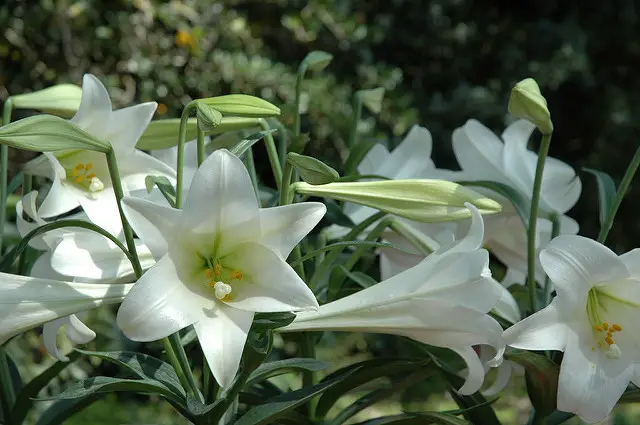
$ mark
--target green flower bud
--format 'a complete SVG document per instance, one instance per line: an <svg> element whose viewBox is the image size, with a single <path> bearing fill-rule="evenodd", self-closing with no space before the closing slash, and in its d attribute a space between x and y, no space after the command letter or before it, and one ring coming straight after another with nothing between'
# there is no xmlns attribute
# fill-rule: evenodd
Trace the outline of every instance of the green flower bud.
<svg viewBox="0 0 640 425"><path fill-rule="evenodd" d="M198 125L204 133L209 133L215 130L220 124L222 120L222 115L219 111L208 105L202 102L198 101L196 103L197 113L196 113Z"/></svg>
<svg viewBox="0 0 640 425"><path fill-rule="evenodd" d="M302 180L312 185L322 185L336 181L339 177L338 172L330 166L315 158L291 152L287 154L287 159L298 171Z"/></svg>
<svg viewBox="0 0 640 425"><path fill-rule="evenodd" d="M71 84L60 84L40 90L34 92L11 96L11 100L15 109L34 109L65 117L69 117L73 116L79 107L82 95L82 89L78 86Z"/></svg>
<svg viewBox="0 0 640 425"><path fill-rule="evenodd" d="M334 56L324 51L312 51L306 55L301 63L300 67L305 70L307 69L313 71L319 71L325 68L330 63Z"/></svg>
<svg viewBox="0 0 640 425"><path fill-rule="evenodd" d="M508 107L509 112L516 117L526 119L534 123L543 134L550 134L553 130L553 124L551 120L546 100L541 93L537 83L533 78L528 78L521 81L515 85L511 92Z"/></svg>
<svg viewBox="0 0 640 425"><path fill-rule="evenodd" d="M474 205L483 215L501 212L501 205L495 201L461 185L451 182L439 180L415 179L370 181L362 182L339 182L320 185L312 185L298 181L292 186L297 193L356 203L374 208L378 210L413 220L424 222L440 222L453 221L468 218L472 215L464 204L468 202Z"/></svg>
<svg viewBox="0 0 640 425"><path fill-rule="evenodd" d="M271 117L280 115L280 109L266 100L253 96L241 94L226 95L208 98L198 99L198 103L201 102L215 109L224 115L229 115L241 117Z"/></svg>

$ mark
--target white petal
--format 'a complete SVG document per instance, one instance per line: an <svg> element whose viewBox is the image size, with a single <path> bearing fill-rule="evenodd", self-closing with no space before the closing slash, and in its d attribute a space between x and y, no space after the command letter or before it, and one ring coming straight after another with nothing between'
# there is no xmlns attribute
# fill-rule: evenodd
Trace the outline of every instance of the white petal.
<svg viewBox="0 0 640 425"><path fill-rule="evenodd" d="M46 223L37 213L35 204L38 192L37 191L33 191L23 196L23 198L16 203L16 226L21 237L25 236L32 231ZM37 236L29 241L30 246L36 249L44 251L48 250L49 248L42 236ZM33 221L28 221L24 218L24 214ZM58 231L59 235L64 232Z"/></svg>
<svg viewBox="0 0 640 425"><path fill-rule="evenodd" d="M247 336L253 320L253 313L235 309L220 303L219 308L213 311L205 318L193 324L207 362L217 382L224 388L228 387L232 382L238 370Z"/></svg>
<svg viewBox="0 0 640 425"><path fill-rule="evenodd" d="M509 291L502 286L502 294L498 302L494 307L494 310L498 315L512 323L517 323L521 318L521 313L518 305L516 301Z"/></svg>
<svg viewBox="0 0 640 425"><path fill-rule="evenodd" d="M150 175L167 177L174 186L177 178L176 173L171 167L163 163L159 160L146 153L139 150L134 150L127 155L127 159L119 162L121 178L124 186L127 191L132 192L138 190L146 190L146 177Z"/></svg>
<svg viewBox="0 0 640 425"><path fill-rule="evenodd" d="M125 197L122 201L122 205L126 218L138 236L145 244L156 258L160 258L168 252L168 241L172 240L176 235L175 229L181 218L182 211L177 209L156 204L146 200L129 197Z"/></svg>
<svg viewBox="0 0 640 425"><path fill-rule="evenodd" d="M563 162L553 158L547 158L545 165L541 190L541 205L542 209L549 212L564 213L573 207L580 197L582 187L580 178L576 176L575 170Z"/></svg>
<svg viewBox="0 0 640 425"><path fill-rule="evenodd" d="M221 237L218 253L222 257L235 246L247 241L257 240L258 235L262 234L259 217L258 202L248 173L242 161L225 149L221 149L216 151L204 161L195 176L184 205L181 226L186 230L196 233L207 234L220 232L225 234Z"/></svg>
<svg viewBox="0 0 640 425"><path fill-rule="evenodd" d="M62 326L66 326L66 335L74 344L86 344L95 338L96 334L74 315L71 315L48 322L43 325L43 342L47 350L52 356L61 361L66 362L69 360L67 356L59 352L57 344L57 331Z"/></svg>
<svg viewBox="0 0 640 425"><path fill-rule="evenodd" d="M468 120L464 126L454 130L452 137L452 143L453 149L460 166L470 179L475 180L491 180L504 183L508 183L504 174L501 162L504 145L494 133L479 122L475 120Z"/></svg>
<svg viewBox="0 0 640 425"><path fill-rule="evenodd" d="M52 170L48 176L52 180L50 188L38 211L39 215L45 218L57 216L73 210L79 206L78 195L78 191L71 187L62 183L66 177L66 172L58 160L50 153L43 154ZM28 166L24 172L29 172Z"/></svg>
<svg viewBox="0 0 640 425"><path fill-rule="evenodd" d="M502 164L511 184L524 195L526 199L530 199L532 195L533 185L537 160L537 155L527 149L527 144L535 125L526 120L518 120L512 124L504 131L503 136L505 144L502 159Z"/></svg>
<svg viewBox="0 0 640 425"><path fill-rule="evenodd" d="M102 191L94 193L95 198L84 196L79 199L80 204L91 222L106 230L113 235L117 237L122 233L122 223L113 188L109 187L105 187Z"/></svg>
<svg viewBox="0 0 640 425"><path fill-rule="evenodd" d="M484 381L485 372L483 365L478 356L472 347L467 347L459 349L453 349L465 362L467 365L467 377L462 387L457 392L463 395L469 395L474 393L480 389Z"/></svg>
<svg viewBox="0 0 640 425"><path fill-rule="evenodd" d="M363 175L372 174L378 174L378 171L390 155L386 147L381 144L377 143L370 149L361 162L358 166L358 172Z"/></svg>
<svg viewBox="0 0 640 425"><path fill-rule="evenodd" d="M526 147L532 133L536 128L534 124L527 120L523 119L519 119L510 124L502 133L502 138L505 144L523 145Z"/></svg>
<svg viewBox="0 0 640 425"><path fill-rule="evenodd" d="M93 74L85 74L83 78L81 103L78 110L74 116L70 121L77 126L95 136L102 135L111 122L109 118L112 111L112 107L108 92L102 83Z"/></svg>
<svg viewBox="0 0 640 425"><path fill-rule="evenodd" d="M148 102L114 111L110 114L109 120L109 124L106 129L105 133L95 134L110 142L114 150L119 161L125 159L125 156L130 154L134 151L136 143L147 127L153 116L157 107L157 102Z"/></svg>
<svg viewBox="0 0 640 425"><path fill-rule="evenodd" d="M67 282L43 279L0 273L0 338L0 342L4 342L10 337L49 321L85 310L107 304L119 303L133 286L132 284L103 284Z"/></svg>
<svg viewBox="0 0 640 425"><path fill-rule="evenodd" d="M223 260L225 266L241 270L244 274L243 281L231 281L233 289L231 301L224 301L234 308L255 312L265 312L298 311L318 308L318 303L313 293L292 268L281 258L264 246L254 243L245 243Z"/></svg>
<svg viewBox="0 0 640 425"><path fill-rule="evenodd" d="M505 330L503 336L507 344L515 348L530 350L556 350L563 351L566 345L569 332L569 328L565 322L559 309L557 296L548 306Z"/></svg>
<svg viewBox="0 0 640 425"><path fill-rule="evenodd" d="M583 420L588 423L595 423L604 420L610 413L630 381L633 373L633 366L621 359L608 359L601 349L592 350L591 346L582 342L579 335L570 333L563 360L561 366L558 387L558 410L575 413Z"/></svg>
<svg viewBox="0 0 640 425"><path fill-rule="evenodd" d="M540 261L545 271L553 282L559 297L563 297L563 304L569 308L583 309L586 304L586 296L591 287L598 283L623 279L629 276L628 270L615 253L605 246L591 239L575 235L561 235L553 240L540 254Z"/></svg>
<svg viewBox="0 0 640 425"><path fill-rule="evenodd" d="M512 373L512 367L513 363L509 361L505 361L503 364L498 367L495 379L492 385L488 388L482 391L482 394L486 397L492 397L496 395L504 389L508 383L511 377Z"/></svg>
<svg viewBox="0 0 640 425"><path fill-rule="evenodd" d="M283 259L286 259L295 246L313 229L322 218L326 212L326 208L324 204L316 202L305 202L291 205L280 206L273 208L262 208L259 210L262 233L259 243L269 248Z"/></svg>
<svg viewBox="0 0 640 425"><path fill-rule="evenodd" d="M471 222L467 234L459 241L448 247L442 247L449 253L469 251L475 250L481 247L484 239L484 222L482 216L476 207L469 203L465 203L465 207L468 208L471 214Z"/></svg>
<svg viewBox="0 0 640 425"><path fill-rule="evenodd" d="M431 159L432 141L431 134L426 128L414 125L402 141L380 165L376 174L391 178L425 178L427 170L435 167Z"/></svg>
<svg viewBox="0 0 640 425"><path fill-rule="evenodd" d="M640 248L636 248L620 256L620 260L624 263L628 270L631 277L636 279L640 279Z"/></svg>
<svg viewBox="0 0 640 425"><path fill-rule="evenodd" d="M118 310L117 323L127 337L135 341L154 341L165 337L206 317L215 307L215 301L204 297L191 291L181 280L169 255L161 259L139 279Z"/></svg>

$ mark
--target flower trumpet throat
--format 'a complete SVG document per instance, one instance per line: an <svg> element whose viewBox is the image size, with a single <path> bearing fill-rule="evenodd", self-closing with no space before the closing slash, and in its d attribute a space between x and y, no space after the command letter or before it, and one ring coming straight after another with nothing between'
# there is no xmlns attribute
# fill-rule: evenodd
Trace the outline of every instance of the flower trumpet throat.
<svg viewBox="0 0 640 425"><path fill-rule="evenodd" d="M233 286L243 280L245 274L241 271L236 269L223 266L217 258L207 258L200 254L197 255L204 260L204 274L208 282L208 286L212 289L215 296L218 300L225 301L231 301L233 297Z"/></svg>
<svg viewBox="0 0 640 425"><path fill-rule="evenodd" d="M94 171L94 167L92 163L77 163L73 168L65 168L66 176L67 180L73 182L78 185L83 189L91 193L99 192L104 189L104 185L97 175Z"/></svg>
<svg viewBox="0 0 640 425"><path fill-rule="evenodd" d="M619 359L622 353L620 347L616 342L615 337L622 335L623 328L620 324L607 321L606 317L609 312L603 303L603 300L609 300L631 305L634 307L640 307L640 305L619 298L597 287L593 287L588 293L587 302L587 315L592 328L595 344L591 347L592 351L601 350L610 358L615 359Z"/></svg>

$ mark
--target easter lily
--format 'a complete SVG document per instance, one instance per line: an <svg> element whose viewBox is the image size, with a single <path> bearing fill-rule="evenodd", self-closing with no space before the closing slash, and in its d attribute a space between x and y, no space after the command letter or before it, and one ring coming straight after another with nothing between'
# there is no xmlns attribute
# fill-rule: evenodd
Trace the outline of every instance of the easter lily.
<svg viewBox="0 0 640 425"><path fill-rule="evenodd" d="M122 301L131 288L133 284L105 284L69 282L21 276L10 274L0 273L0 343L3 343L13 336L42 324L86 310L104 305L118 303ZM83 330L76 334L75 328L69 332L71 339L77 342L85 342L91 334ZM56 326L63 323L55 323L49 326ZM51 339L44 339L49 344ZM54 353L58 350L51 348Z"/></svg>
<svg viewBox="0 0 640 425"><path fill-rule="evenodd" d="M323 204L310 202L264 209L260 208L247 170L239 159L223 148L215 152L204 161L194 177L183 210L173 209L136 198L124 198L123 205L127 218L136 232L159 261L140 278L119 309L116 321L127 337L137 341L153 341L167 336L189 325L193 325L212 373L221 386L228 386L236 374L249 329L255 312L271 312L313 310L318 307L315 296L285 260L291 251L320 220L326 211Z"/></svg>
<svg viewBox="0 0 640 425"><path fill-rule="evenodd" d="M46 177L52 180L51 188L39 209L40 216L47 218L58 216L81 206L91 221L116 235L120 233L122 229L105 155L97 152L81 150L73 150L45 154L25 164L25 173ZM93 136L110 143L116 155L124 192L145 188L145 178L148 174L165 176L175 179L175 172L160 161L141 151L135 149L135 144L149 123L158 105L153 101L134 106L113 111L107 90L96 77L90 74L84 74L82 98L78 111L70 122Z"/></svg>
<svg viewBox="0 0 640 425"><path fill-rule="evenodd" d="M637 289L640 284L640 250L634 250L619 256L600 243L580 236L563 235L556 238L541 252L540 259L542 266L555 285L557 295L547 307L511 327L504 332L505 341L512 347L529 350L564 350L559 379L557 408L562 411L573 412L586 422L593 423L604 420L611 411L629 383L640 384L639 350L640 338L639 324L640 294Z"/></svg>
<svg viewBox="0 0 640 425"><path fill-rule="evenodd" d="M483 238L483 224L481 215L473 206L467 204L472 214L472 224L467 235L459 241L448 247L435 251L415 266L375 285L339 300L321 306L317 312L301 312L291 324L279 330L285 332L295 331L324 330L366 332L402 335L424 343L449 348L461 356L469 366L466 382L458 391L463 394L471 394L481 387L484 377L483 365L472 346L486 344L495 347L496 353L490 364L496 366L500 363L504 349L501 326L487 314L496 304L501 296L503 288L490 277L488 252L480 248Z"/></svg>

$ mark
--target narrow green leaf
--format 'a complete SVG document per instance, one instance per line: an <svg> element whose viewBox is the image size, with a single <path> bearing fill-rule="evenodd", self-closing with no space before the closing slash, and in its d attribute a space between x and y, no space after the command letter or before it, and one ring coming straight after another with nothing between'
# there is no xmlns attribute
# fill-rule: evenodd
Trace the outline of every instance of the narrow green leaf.
<svg viewBox="0 0 640 425"><path fill-rule="evenodd" d="M240 117L250 117L263 118L276 116L280 115L280 109L266 100L253 96L242 94L232 94L207 98L197 99L198 102L204 103L214 108L224 115L230 115Z"/></svg>
<svg viewBox="0 0 640 425"><path fill-rule="evenodd" d="M283 327L289 324L295 319L296 315L292 313L288 312L281 312L279 313L258 313L254 316L254 320L252 326L255 330L271 330Z"/></svg>
<svg viewBox="0 0 640 425"><path fill-rule="evenodd" d="M324 202L327 208L327 212L325 215L324 219L328 221L332 224L336 224L343 227L351 228L355 227L355 225L349 216L345 214L340 206L336 202L332 200L326 199Z"/></svg>
<svg viewBox="0 0 640 425"><path fill-rule="evenodd" d="M251 385L260 381L284 374L307 370L308 371L318 371L323 370L329 367L329 363L309 358L291 358L293 359L288 359L269 362L261 364L256 370L254 370L247 381L247 385Z"/></svg>
<svg viewBox="0 0 640 425"><path fill-rule="evenodd" d="M217 110L203 102L196 101L196 110L197 108L196 116L198 125L203 132L208 133L212 131L220 125L222 121L222 114Z"/></svg>
<svg viewBox="0 0 640 425"><path fill-rule="evenodd" d="M18 394L24 387L24 383L21 376L17 365L11 356L7 352L7 360L12 383L14 391L14 394Z"/></svg>
<svg viewBox="0 0 640 425"><path fill-rule="evenodd" d="M467 186L483 187L489 189L506 198L511 202L526 228L528 228L528 224L530 216L530 201L524 197L516 190L510 186L501 183L489 181L461 181L457 183Z"/></svg>
<svg viewBox="0 0 640 425"><path fill-rule="evenodd" d="M547 356L528 351L516 350L510 350L505 355L506 358L519 364L526 369L526 379L527 391L533 407L541 414L545 416L549 415L555 410L557 403L557 397L559 373L559 366L550 360Z"/></svg>
<svg viewBox="0 0 640 425"><path fill-rule="evenodd" d="M57 425L62 424L69 418L102 398L105 394L101 393L99 394L93 394L85 397L73 399L60 400L56 402L44 412L42 414L36 423L36 425Z"/></svg>
<svg viewBox="0 0 640 425"><path fill-rule="evenodd" d="M38 152L47 152L70 149L91 150L106 153L111 150L110 144L98 139L75 126L71 122L56 116L43 114L25 118L0 127L0 143L19 149Z"/></svg>
<svg viewBox="0 0 640 425"><path fill-rule="evenodd" d="M15 192L19 187L23 185L24 179L24 174L21 170L13 177L7 186L7 194L11 194Z"/></svg>
<svg viewBox="0 0 640 425"><path fill-rule="evenodd" d="M575 417L575 414L567 412L557 411L557 410L547 417L546 425L559 425Z"/></svg>
<svg viewBox="0 0 640 425"><path fill-rule="evenodd" d="M307 54L301 63L300 68L309 70L314 71L319 71L325 68L330 63L333 58L332 54L322 51L312 51Z"/></svg>
<svg viewBox="0 0 640 425"><path fill-rule="evenodd" d="M246 150L250 149L254 144L261 140L267 135L277 131L276 129L272 129L268 130L262 130L254 133L250 135L233 147L230 151L236 156L240 157L244 154Z"/></svg>
<svg viewBox="0 0 640 425"><path fill-rule="evenodd" d="M350 271L344 268L344 273L345 271L346 276L352 280L364 289L374 285L378 283L377 281L370 276L364 273L357 271Z"/></svg>
<svg viewBox="0 0 640 425"><path fill-rule="evenodd" d="M311 251L299 259L289 262L292 267L300 263L310 259L324 252L351 246L368 246L374 248L378 247L391 248L410 254L415 254L415 252L408 251L402 248L388 242L364 241L344 241L340 242L336 242L318 249Z"/></svg>
<svg viewBox="0 0 640 425"><path fill-rule="evenodd" d="M171 183L167 177L163 176L155 176L149 175L145 177L145 183L147 191L149 194L153 189L156 185L160 191L172 208L176 207L175 199L176 201L176 192L175 188Z"/></svg>
<svg viewBox="0 0 640 425"><path fill-rule="evenodd" d="M140 378L157 381L163 384L177 395L184 398L186 394L175 371L172 366L154 357L141 353L124 351L104 352L97 352L77 349L75 350L83 354L100 358L120 366L135 374Z"/></svg>
<svg viewBox="0 0 640 425"><path fill-rule="evenodd" d="M424 362L418 362L407 360L396 360L379 358L364 361L356 364L350 365L335 372L326 378L330 379L350 371L351 373L334 386L331 390L326 391L319 400L316 407L316 415L321 418L325 416L337 401L340 398L356 388L362 385L378 378L401 374L417 369L424 366Z"/></svg>
<svg viewBox="0 0 640 425"><path fill-rule="evenodd" d="M610 175L602 171L589 168L583 167L583 171L590 173L596 178L598 188L599 202L599 218L600 226L604 226L607 222L611 210L616 201L617 193L616 185Z"/></svg>
<svg viewBox="0 0 640 425"><path fill-rule="evenodd" d="M313 185L321 185L330 183L335 181L340 177L337 171L321 161L312 157L298 154L294 152L287 153L287 161L293 165L299 173L301 178L306 182Z"/></svg>
<svg viewBox="0 0 640 425"><path fill-rule="evenodd" d="M494 425L501 425L494 411L483 395L479 392L469 395L461 395L455 390L461 387L465 380L456 374L445 371L444 375L453 388L449 392L454 400L460 408L466 420L473 424Z"/></svg>
<svg viewBox="0 0 640 425"><path fill-rule="evenodd" d="M349 155L345 163L345 168L344 172L346 176L354 174L357 170L358 166L366 156L369 151L378 143L374 140L359 140L350 150Z"/></svg>
<svg viewBox="0 0 640 425"><path fill-rule="evenodd" d="M354 425L426 425L430 424L451 425L471 425L471 423L463 419L445 413L437 412L422 412L420 413L408 413L384 417L372 419L367 421L361 422Z"/></svg>
<svg viewBox="0 0 640 425"><path fill-rule="evenodd" d="M80 353L72 352L68 355L69 361L65 362L58 361L38 375L27 384L23 388L17 395L15 404L12 413L12 418L15 423L19 424L23 422L29 410L33 406L33 401L41 390L64 369L73 363L76 359L80 357Z"/></svg>
<svg viewBox="0 0 640 425"><path fill-rule="evenodd" d="M312 398L335 386L349 375L352 371L348 371L344 374L338 375L333 378L312 386L303 388L298 390L282 394L268 400L264 404L253 407L239 419L233 425L262 425L273 424L276 420L307 401Z"/></svg>

